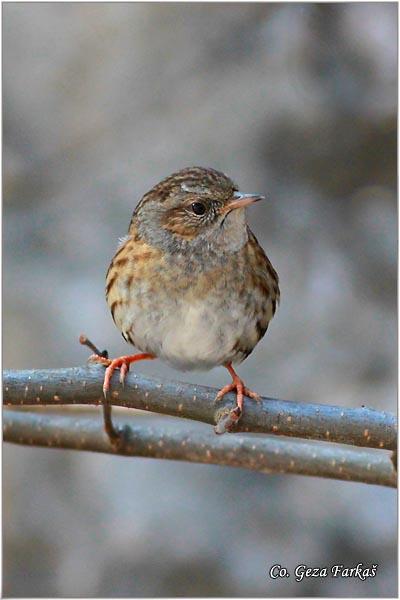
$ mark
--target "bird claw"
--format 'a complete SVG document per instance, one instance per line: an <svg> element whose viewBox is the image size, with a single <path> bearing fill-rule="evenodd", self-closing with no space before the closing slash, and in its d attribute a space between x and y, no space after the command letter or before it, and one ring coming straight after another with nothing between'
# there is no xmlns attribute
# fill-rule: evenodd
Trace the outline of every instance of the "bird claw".
<svg viewBox="0 0 400 600"><path fill-rule="evenodd" d="M223 387L216 395L215 402L219 401L228 393L236 390L236 406L227 414L220 417L216 425L215 430L216 433L223 433L226 431L232 431L242 416L243 410L244 396L248 397L259 402L261 401L261 396L246 387L242 381L233 369L231 365L226 365L232 377L233 382Z"/></svg>
<svg viewBox="0 0 400 600"><path fill-rule="evenodd" d="M124 386L125 378L129 370L129 364L125 362L120 366L120 375L119 380L121 385Z"/></svg>
<svg viewBox="0 0 400 600"><path fill-rule="evenodd" d="M129 369L129 363L127 359L128 357L123 356L112 360L108 360L108 364L103 362L107 366L104 377L103 392L106 397L110 387L110 383L115 369L120 368L120 373L119 382L123 385L127 373Z"/></svg>
<svg viewBox="0 0 400 600"><path fill-rule="evenodd" d="M236 389L236 385L233 383L229 384L228 384L221 389L217 394L214 401L217 402L218 402L223 399L224 396L228 393Z"/></svg>
<svg viewBox="0 0 400 600"><path fill-rule="evenodd" d="M112 361L110 359L98 354L93 354L87 359L87 363L94 364L100 364L107 367L111 364Z"/></svg>
<svg viewBox="0 0 400 600"><path fill-rule="evenodd" d="M217 394L215 398L214 402L218 402L223 399L226 394L235 390L239 393L241 392L243 396L245 396L255 400L255 401L260 402L262 401L262 397L257 393L243 386L242 390L236 383L232 383L223 387Z"/></svg>
<svg viewBox="0 0 400 600"><path fill-rule="evenodd" d="M257 393L245 387L243 391L244 396L254 399L256 402L260 402L262 401L262 397Z"/></svg>
<svg viewBox="0 0 400 600"><path fill-rule="evenodd" d="M156 357L148 353L144 353L135 355L126 355L113 359L109 359L107 350L100 352L96 346L84 335L81 335L79 339L80 343L88 347L94 352L88 359L87 363L100 364L107 368L105 369L102 392L103 390L104 401L102 402L103 412L104 429L112 446L116 451L120 451L124 444L126 437L126 428L115 428L112 421L111 414L112 405L109 403L108 396L112 376L116 368L120 368L120 383L123 385L128 372L130 363L145 359L153 359Z"/></svg>
<svg viewBox="0 0 400 600"><path fill-rule="evenodd" d="M120 376L119 378L120 384L124 385L125 379L130 367L130 363L145 359L153 359L155 356L148 354L139 354L137 355L127 355L112 359L105 358L99 355L93 355L89 358L90 362L100 363L106 367L103 386L103 393L106 399L109 390L112 377L115 369L120 368Z"/></svg>

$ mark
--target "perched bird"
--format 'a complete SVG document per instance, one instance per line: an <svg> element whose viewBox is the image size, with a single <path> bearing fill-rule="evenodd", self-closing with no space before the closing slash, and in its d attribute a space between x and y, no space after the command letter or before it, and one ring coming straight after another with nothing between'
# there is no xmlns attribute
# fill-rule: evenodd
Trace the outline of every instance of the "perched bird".
<svg viewBox="0 0 400 600"><path fill-rule="evenodd" d="M242 414L244 395L259 400L258 395L246 387L231 365L244 361L264 335L275 312L279 297L278 275L246 223L245 208L264 197L239 192L237 186L224 174L211 168L191 167L179 171L165 178L144 195L134 211L126 238L122 240L108 270L106 278L106 298L114 321L126 341L134 345L141 353L109 360L101 357L93 358L106 366L103 390L106 396L114 369L120 368L120 381L123 381L131 363L141 360L159 358L178 370L208 370L217 366L227 367L233 382L219 390L217 400L234 389L237 397L236 417Z"/></svg>

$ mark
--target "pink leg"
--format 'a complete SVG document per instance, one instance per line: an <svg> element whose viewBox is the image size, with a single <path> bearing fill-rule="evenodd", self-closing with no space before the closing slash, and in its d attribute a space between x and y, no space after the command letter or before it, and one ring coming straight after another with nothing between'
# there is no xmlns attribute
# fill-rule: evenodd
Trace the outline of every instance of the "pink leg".
<svg viewBox="0 0 400 600"><path fill-rule="evenodd" d="M226 366L232 378L232 383L225 386L219 391L216 397L217 401L221 399L228 393L232 391L236 390L237 394L237 406L241 413L243 409L243 404L244 396L246 396L256 400L260 402L261 398L258 394L247 388L245 386L243 382L237 374L233 368L231 362L224 366Z"/></svg>
<svg viewBox="0 0 400 600"><path fill-rule="evenodd" d="M98 355L92 355L89 360L90 362L94 362L102 364L107 367L105 373L103 387L104 396L106 397L110 387L111 378L116 368L120 368L120 383L123 384L131 363L143 360L157 358L150 353L141 353L143 354L130 355L126 355L113 359L107 359Z"/></svg>
<svg viewBox="0 0 400 600"><path fill-rule="evenodd" d="M153 359L157 357L147 353L132 355L126 355L113 359L108 359L96 354L90 357L89 361L102 364L106 367L103 384L103 392L104 396L103 409L104 428L113 447L117 449L121 447L123 443L123 434L114 427L111 417L111 404L107 400L107 396L110 386L111 379L115 369L120 368L120 383L123 384L131 363L147 359Z"/></svg>

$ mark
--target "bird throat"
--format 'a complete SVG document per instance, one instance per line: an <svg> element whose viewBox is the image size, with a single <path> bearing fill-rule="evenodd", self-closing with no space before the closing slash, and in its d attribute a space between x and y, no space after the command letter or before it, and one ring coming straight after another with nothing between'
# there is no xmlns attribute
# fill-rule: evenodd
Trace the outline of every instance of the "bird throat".
<svg viewBox="0 0 400 600"><path fill-rule="evenodd" d="M203 266L205 270L225 261L229 255L240 251L247 242L249 238L244 209L237 209L228 214L221 222L207 228L191 239L180 236L159 226L158 227L137 215L135 226L141 238L148 244L164 251L169 259L185 257L191 263L196 264L196 270Z"/></svg>

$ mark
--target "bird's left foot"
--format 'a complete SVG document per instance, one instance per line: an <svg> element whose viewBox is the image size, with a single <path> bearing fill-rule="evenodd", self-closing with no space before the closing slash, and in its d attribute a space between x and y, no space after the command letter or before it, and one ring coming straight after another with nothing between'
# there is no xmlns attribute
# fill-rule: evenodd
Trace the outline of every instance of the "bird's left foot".
<svg viewBox="0 0 400 600"><path fill-rule="evenodd" d="M243 410L244 398L245 396L253 399L258 402L261 401L261 396L255 392L246 387L243 382L234 370L231 364L227 364L226 367L231 375L233 380L232 383L225 386L219 391L215 399L216 402L219 401L228 393L236 390L236 406L229 414L229 423L225 425L225 428L229 430L238 422L242 414ZM219 433L219 427L215 430Z"/></svg>
<svg viewBox="0 0 400 600"><path fill-rule="evenodd" d="M90 348L94 353L89 358L87 362L101 364L106 367L103 383L103 393L104 397L103 404L103 411L104 429L112 446L116 450L120 450L123 446L124 438L123 431L115 427L112 420L111 415L112 406L109 400L108 395L111 379L113 374L116 369L120 369L120 383L123 384L131 363L146 359L151 359L155 358L153 355L145 353L146 354L126 355L113 359L109 359L107 351L100 352L94 344L86 337L86 336L81 335L79 339L80 343Z"/></svg>
<svg viewBox="0 0 400 600"><path fill-rule="evenodd" d="M117 451L122 449L124 444L124 438L123 431L114 426L111 416L111 404L108 397L112 375L116 369L120 369L120 374L119 381L123 385L131 363L146 359L152 359L155 357L150 354L145 354L127 355L112 359L106 358L100 354L95 353L89 357L88 362L101 364L106 367L103 383L103 393L104 397L103 406L103 411L104 429L113 448Z"/></svg>
<svg viewBox="0 0 400 600"><path fill-rule="evenodd" d="M220 400L228 393L236 390L237 394L237 404L242 408L244 396L251 398L259 402L261 401L261 396L257 393L253 391L246 387L240 378L238 381L227 385L222 388L218 393L216 397L216 401Z"/></svg>

